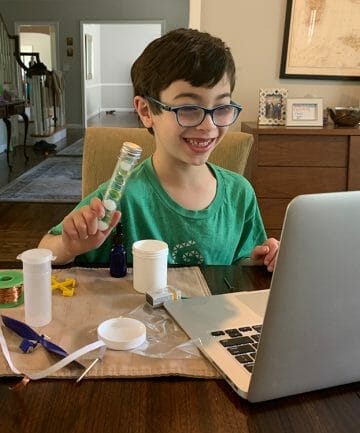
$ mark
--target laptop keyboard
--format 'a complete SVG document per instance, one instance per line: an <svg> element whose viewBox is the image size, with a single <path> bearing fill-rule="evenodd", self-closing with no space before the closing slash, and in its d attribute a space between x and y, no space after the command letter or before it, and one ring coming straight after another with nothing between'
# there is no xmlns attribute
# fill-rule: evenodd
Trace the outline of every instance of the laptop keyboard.
<svg viewBox="0 0 360 433"><path fill-rule="evenodd" d="M213 331L211 335L218 338L218 342L239 362L251 373L253 369L257 349L262 327L262 325L256 325L249 327L244 327Z"/></svg>

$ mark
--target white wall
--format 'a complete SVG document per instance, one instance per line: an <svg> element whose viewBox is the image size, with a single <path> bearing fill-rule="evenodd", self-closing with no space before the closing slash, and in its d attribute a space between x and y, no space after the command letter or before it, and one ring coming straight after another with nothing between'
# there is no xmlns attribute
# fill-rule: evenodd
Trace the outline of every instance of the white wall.
<svg viewBox="0 0 360 433"><path fill-rule="evenodd" d="M84 24L83 35L85 40L85 34L90 34L93 38L93 57L94 71L93 78L89 80L84 79L85 87L86 98L85 115L85 119L91 117L99 112L101 108L101 83L102 79L101 74L102 71L101 66L101 59L100 55L101 51L100 32L100 25L96 24ZM85 63L85 51L84 53L84 65ZM83 43L84 47L85 45L84 41ZM85 75L85 69L84 72Z"/></svg>
<svg viewBox="0 0 360 433"><path fill-rule="evenodd" d="M93 79L85 81L86 105L86 120L101 111L113 109L120 111L133 111L133 91L130 76L131 65L140 54L148 43L161 35L162 28L160 23L119 23L84 24L83 31L84 35L89 34L93 36L94 74Z"/></svg>
<svg viewBox="0 0 360 433"><path fill-rule="evenodd" d="M257 120L258 112L258 98L259 88L275 87L276 88L288 88L289 97L299 97L310 96L323 98L324 107L335 105L351 105L358 106L360 97L360 82L352 81L283 79L279 78L286 5L286 0L256 0L252 1L224 0L220 3L216 0L190 0L190 6L189 11L198 16L198 4L201 3L201 14L200 18L190 16L189 21L195 26L214 35L222 38L231 48L237 67L237 84L233 95L234 99L244 107L241 117L242 121Z"/></svg>
<svg viewBox="0 0 360 433"><path fill-rule="evenodd" d="M103 109L114 109L124 111L134 110L132 101L133 93L130 75L130 70L133 63L150 41L160 36L162 31L160 23L119 23L117 24L105 24L100 26L101 50L101 81L102 87L101 98L101 105Z"/></svg>

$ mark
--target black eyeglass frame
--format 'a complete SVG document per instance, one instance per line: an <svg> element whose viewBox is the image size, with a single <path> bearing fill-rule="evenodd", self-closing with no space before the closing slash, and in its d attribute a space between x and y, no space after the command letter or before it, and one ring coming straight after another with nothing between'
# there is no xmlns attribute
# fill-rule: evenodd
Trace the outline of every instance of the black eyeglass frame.
<svg viewBox="0 0 360 433"><path fill-rule="evenodd" d="M242 110L242 106L232 101L228 104L223 104L210 109L205 108L201 106L193 104L186 104L178 106L170 106L165 104L150 96L146 96L145 98L150 101L160 106L163 110L175 113L176 119L179 126L184 127L195 127L201 124L204 120L207 114L209 114L215 126L220 127L227 127L231 125L236 121L240 114ZM203 110L203 115L202 119L198 123L191 125L183 125L179 122L178 113L179 109L180 110L184 108L194 108ZM224 125L219 125L215 122L214 117L214 112L219 109L223 108L226 107L232 107L237 110L231 123Z"/></svg>

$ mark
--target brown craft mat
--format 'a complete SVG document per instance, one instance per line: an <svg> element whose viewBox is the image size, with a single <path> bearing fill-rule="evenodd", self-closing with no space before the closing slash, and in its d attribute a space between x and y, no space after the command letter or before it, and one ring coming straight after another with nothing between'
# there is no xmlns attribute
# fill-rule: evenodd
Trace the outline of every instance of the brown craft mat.
<svg viewBox="0 0 360 433"><path fill-rule="evenodd" d="M118 279L110 277L108 269L80 268L71 268L52 271L60 282L70 277L76 279L76 288L74 297L64 297L58 289L53 292L53 320L49 325L37 330L50 337L53 342L61 346L69 353L97 340L97 326L103 321L113 317L126 316L135 311L130 317L139 318L136 312L147 311L152 314L165 316L164 309L159 311L140 308L145 304L145 296L133 290L131 268L126 278ZM117 377L134 377L176 375L204 378L219 378L218 372L201 355L185 358L184 352L173 352L165 358L158 357L162 350L153 352L157 357L145 356L128 351L115 351L107 349L102 361L95 364L86 377L98 378ZM8 345L12 360L17 369L25 373L33 373L43 370L59 360L39 346L32 353L24 354L19 348L21 338L3 326L3 332ZM196 266L186 268L169 268L168 273L168 284L181 290L184 296L208 296L210 292L201 271ZM168 333L167 350L172 344L172 337L174 340L173 347L188 340L187 335L166 315L171 330L175 329L174 335ZM78 377L82 370L66 366L51 377L58 378L71 378ZM24 305L8 309L0 308L0 313L24 321ZM2 353L0 359L0 376L13 375ZM84 356L80 361L87 366L98 356L96 351Z"/></svg>

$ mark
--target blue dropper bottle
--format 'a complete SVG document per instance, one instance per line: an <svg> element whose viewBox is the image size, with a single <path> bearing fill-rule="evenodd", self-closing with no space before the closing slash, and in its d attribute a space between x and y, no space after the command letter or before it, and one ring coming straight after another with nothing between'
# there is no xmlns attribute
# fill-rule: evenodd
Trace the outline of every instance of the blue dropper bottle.
<svg viewBox="0 0 360 433"><path fill-rule="evenodd" d="M118 223L116 227L116 232L113 238L113 245L110 254L110 274L112 277L119 278L124 277L127 273L127 253L123 243L123 231L122 224Z"/></svg>

